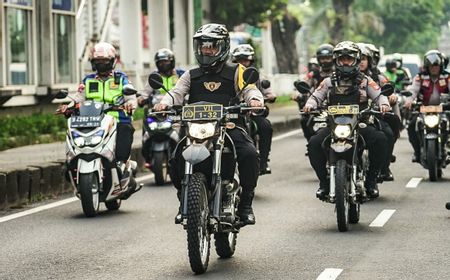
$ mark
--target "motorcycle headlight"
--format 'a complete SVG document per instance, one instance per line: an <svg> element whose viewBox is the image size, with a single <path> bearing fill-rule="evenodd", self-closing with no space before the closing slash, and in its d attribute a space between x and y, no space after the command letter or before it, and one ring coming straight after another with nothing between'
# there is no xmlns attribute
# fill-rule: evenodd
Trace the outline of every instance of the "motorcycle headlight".
<svg viewBox="0 0 450 280"><path fill-rule="evenodd" d="M426 125L427 126L431 128L432 128L438 125L439 121L439 116L437 115L427 115L424 117L424 121Z"/></svg>
<svg viewBox="0 0 450 280"><path fill-rule="evenodd" d="M172 124L171 122L166 122L168 121L161 123L160 128L163 129L167 129L171 128Z"/></svg>
<svg viewBox="0 0 450 280"><path fill-rule="evenodd" d="M150 130L154 130L158 128L158 123L157 122L153 122L149 124L149 126Z"/></svg>
<svg viewBox="0 0 450 280"><path fill-rule="evenodd" d="M202 140L210 137L214 135L215 131L215 123L209 122L211 123L189 123L189 135L194 138Z"/></svg>
<svg viewBox="0 0 450 280"><path fill-rule="evenodd" d="M351 129L349 125L337 125L334 130L334 134L339 138L347 138L351 133Z"/></svg>
<svg viewBox="0 0 450 280"><path fill-rule="evenodd" d="M74 142L76 146L81 147L83 147L85 143L85 141L83 137L76 137L75 139L74 137Z"/></svg>

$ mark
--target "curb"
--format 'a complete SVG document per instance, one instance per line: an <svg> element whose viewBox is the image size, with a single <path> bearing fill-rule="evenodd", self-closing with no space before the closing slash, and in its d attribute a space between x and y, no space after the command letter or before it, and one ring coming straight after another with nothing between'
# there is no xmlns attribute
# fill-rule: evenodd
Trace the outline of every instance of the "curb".
<svg viewBox="0 0 450 280"><path fill-rule="evenodd" d="M37 165L35 164L18 169L0 169L0 210L4 210L10 208L19 207L24 204L36 202L51 197L55 197L62 194L72 192L73 188L65 179L66 166L64 160L54 162L44 162ZM276 134L299 127L299 118L286 118L285 120L272 123L273 133ZM138 167L138 171L143 171L147 169L144 166L144 159L141 153L141 144L133 145L131 155L131 159L137 161Z"/></svg>

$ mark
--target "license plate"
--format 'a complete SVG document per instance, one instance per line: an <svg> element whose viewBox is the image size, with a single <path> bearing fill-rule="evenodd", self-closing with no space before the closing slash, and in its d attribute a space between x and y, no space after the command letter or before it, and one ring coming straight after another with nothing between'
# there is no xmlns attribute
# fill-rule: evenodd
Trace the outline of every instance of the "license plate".
<svg viewBox="0 0 450 280"><path fill-rule="evenodd" d="M196 120L214 120L221 119L222 117L223 111L223 107L224 106L215 104L216 105L187 105L183 107L182 112L182 119L185 120L189 121Z"/></svg>
<svg viewBox="0 0 450 280"><path fill-rule="evenodd" d="M442 105L437 105L433 106L429 105L431 106L421 106L420 109L420 113L441 113L443 110Z"/></svg>
<svg viewBox="0 0 450 280"><path fill-rule="evenodd" d="M358 114L359 112L359 106L357 105L338 105L334 106L328 106L328 112L330 115L334 115L353 114Z"/></svg>
<svg viewBox="0 0 450 280"><path fill-rule="evenodd" d="M97 127L101 126L101 116L75 116L71 118L71 126L72 128L87 127Z"/></svg>

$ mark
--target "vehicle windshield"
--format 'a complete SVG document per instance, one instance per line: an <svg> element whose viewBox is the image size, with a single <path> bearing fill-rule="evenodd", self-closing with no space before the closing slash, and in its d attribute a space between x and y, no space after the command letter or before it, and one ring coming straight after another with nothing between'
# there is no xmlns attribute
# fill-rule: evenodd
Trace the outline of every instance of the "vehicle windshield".
<svg viewBox="0 0 450 280"><path fill-rule="evenodd" d="M86 101L80 106L79 115L82 116L98 116L102 115L103 107L103 103L101 103L93 101Z"/></svg>

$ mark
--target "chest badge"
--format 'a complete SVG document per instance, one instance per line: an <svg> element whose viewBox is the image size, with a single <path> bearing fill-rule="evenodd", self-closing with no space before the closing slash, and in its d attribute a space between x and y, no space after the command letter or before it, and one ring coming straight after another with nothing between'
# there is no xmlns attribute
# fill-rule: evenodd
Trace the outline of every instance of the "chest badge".
<svg viewBox="0 0 450 280"><path fill-rule="evenodd" d="M424 87L429 87L430 85L430 81L428 80L423 80L422 85Z"/></svg>
<svg viewBox="0 0 450 280"><path fill-rule="evenodd" d="M113 81L115 80L111 80L109 83L110 90L111 89L117 89L119 88L119 84L117 84Z"/></svg>
<svg viewBox="0 0 450 280"><path fill-rule="evenodd" d="M211 92L213 92L218 89L221 85L221 82L204 82L204 84L205 88Z"/></svg>
<svg viewBox="0 0 450 280"><path fill-rule="evenodd" d="M440 79L439 82L440 87L441 86L445 86L446 84L446 83L445 79Z"/></svg>

